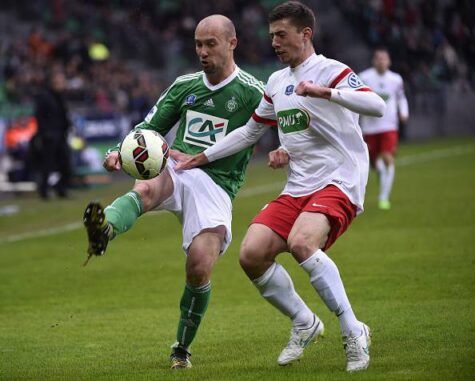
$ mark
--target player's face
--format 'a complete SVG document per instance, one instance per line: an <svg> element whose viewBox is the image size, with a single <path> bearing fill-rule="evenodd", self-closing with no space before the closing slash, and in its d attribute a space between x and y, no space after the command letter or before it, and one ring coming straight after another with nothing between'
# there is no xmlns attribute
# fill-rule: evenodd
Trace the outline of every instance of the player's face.
<svg viewBox="0 0 475 381"><path fill-rule="evenodd" d="M373 65L376 69L378 72L383 73L389 69L391 63L390 58L388 52L384 51L376 51L374 54L373 61Z"/></svg>
<svg viewBox="0 0 475 381"><path fill-rule="evenodd" d="M306 36L304 31L310 28L305 28L301 31L298 31L297 27L293 25L289 19L282 19L271 23L269 27L269 33L272 41L272 45L280 61L292 67L296 66L305 60L305 44Z"/></svg>
<svg viewBox="0 0 475 381"><path fill-rule="evenodd" d="M207 74L214 74L223 69L230 60L232 60L233 54L233 50L236 44L236 39L228 37L225 33L214 30L211 28L197 28L195 35L195 46L197 54L204 72Z"/></svg>

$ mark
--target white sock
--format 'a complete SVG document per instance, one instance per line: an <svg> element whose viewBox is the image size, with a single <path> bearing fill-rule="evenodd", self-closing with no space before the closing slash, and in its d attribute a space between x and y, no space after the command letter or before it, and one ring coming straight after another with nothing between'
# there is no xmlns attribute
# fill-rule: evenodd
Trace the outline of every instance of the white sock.
<svg viewBox="0 0 475 381"><path fill-rule="evenodd" d="M279 264L274 262L272 266L260 277L252 281L263 297L271 304L284 314L292 319L293 326L297 328L307 328L313 323L313 313L301 298L296 292L292 281L289 275L283 267Z"/></svg>
<svg viewBox="0 0 475 381"><path fill-rule="evenodd" d="M387 200L389 201L390 194L392 189L393 181L394 181L395 169L394 164L392 164L386 167L385 176L383 177L383 181L381 182L381 186L379 198L381 200Z"/></svg>
<svg viewBox="0 0 475 381"><path fill-rule="evenodd" d="M362 328L362 323L357 320L351 306L347 296L336 264L321 250L317 250L313 255L299 265L310 275L310 280L312 285L330 310L339 318L341 330L343 336L349 336L350 332L358 335Z"/></svg>
<svg viewBox="0 0 475 381"><path fill-rule="evenodd" d="M379 199L381 201L389 201L390 194L391 192L394 179L395 171L395 167L393 163L387 166L381 158L376 159L376 167L379 177L380 188Z"/></svg>

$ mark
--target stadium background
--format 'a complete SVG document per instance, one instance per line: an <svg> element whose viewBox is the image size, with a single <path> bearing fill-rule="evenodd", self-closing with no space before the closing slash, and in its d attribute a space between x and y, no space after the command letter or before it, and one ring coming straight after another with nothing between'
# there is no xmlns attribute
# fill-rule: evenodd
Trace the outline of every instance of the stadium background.
<svg viewBox="0 0 475 381"><path fill-rule="evenodd" d="M129 178L106 175L100 168L102 153L145 116L161 92L176 76L198 70L193 41L193 29L202 16L222 12L235 22L239 40L236 63L264 81L278 66L267 35L266 14L278 1L136 1L2 0L0 8L0 379L121 379L168 378L166 357L174 332L178 294L164 289L181 289L183 259L179 253L179 227L169 215L148 216L102 260L83 270L79 268L86 245L80 219L85 202L94 197L108 202L131 186ZM317 10L318 29L315 39L316 51L345 62L357 72L369 66L372 47L383 45L390 49L394 69L404 77L411 115L404 132L394 193L394 210L387 214L376 212L376 180L372 177L368 186L367 211L333 249L356 308L376 327L374 364L364 379L468 379L473 373L475 312L474 251L475 127L475 4L468 0L338 0L304 1ZM344 379L341 350L311 349L298 368L279 370L274 365L274 356L286 339L287 323L259 299L238 268L236 260L240 240L252 215L268 200L278 194L285 174L266 170L264 161L255 160L241 195L237 198L233 225L235 241L216 271L214 300L197 344L197 365L189 379L314 379ZM41 87L48 72L63 72L67 79L66 96L74 128L74 172L77 189L70 200L37 201L33 174L28 165L28 143L35 130L31 100L36 88ZM283 257L305 299L317 303L302 274ZM269 133L256 149L257 158L276 145L276 136ZM321 313L333 334L324 348L337 348L336 326L329 314Z"/></svg>

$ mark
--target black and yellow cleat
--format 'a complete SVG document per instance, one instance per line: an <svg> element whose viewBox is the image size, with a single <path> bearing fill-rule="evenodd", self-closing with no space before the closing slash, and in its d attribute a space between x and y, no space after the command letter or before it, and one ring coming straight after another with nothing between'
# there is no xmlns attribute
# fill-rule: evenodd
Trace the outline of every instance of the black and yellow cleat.
<svg viewBox="0 0 475 381"><path fill-rule="evenodd" d="M180 369L191 368L192 366L190 359L191 355L187 350L177 344L175 344L172 348L172 352L170 356L171 364L171 369Z"/></svg>
<svg viewBox="0 0 475 381"><path fill-rule="evenodd" d="M99 256L104 254L111 236L112 231L112 227L108 222L105 215L104 210L100 203L94 201L89 203L85 210L83 222L87 230L89 244L88 249L89 259L92 255Z"/></svg>

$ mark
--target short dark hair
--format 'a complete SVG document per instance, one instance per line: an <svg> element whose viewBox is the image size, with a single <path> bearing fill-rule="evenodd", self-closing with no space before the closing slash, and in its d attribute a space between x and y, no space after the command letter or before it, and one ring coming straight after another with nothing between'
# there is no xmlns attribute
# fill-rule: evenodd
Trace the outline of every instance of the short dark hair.
<svg viewBox="0 0 475 381"><path fill-rule="evenodd" d="M283 19L289 19L293 25L295 25L299 31L307 27L311 28L313 32L315 32L316 22L315 15L313 11L307 6L297 1L288 1L277 6L269 13L268 18L268 22L271 23Z"/></svg>

